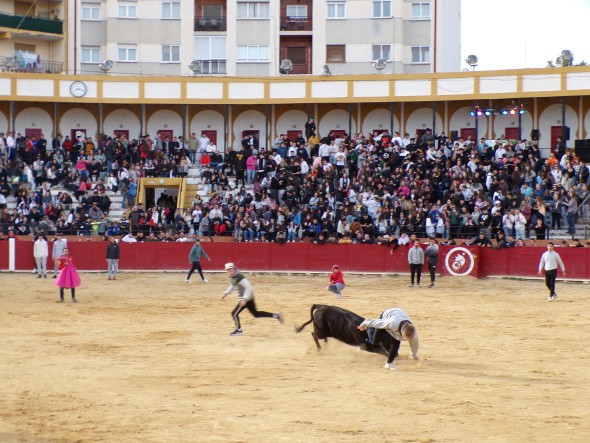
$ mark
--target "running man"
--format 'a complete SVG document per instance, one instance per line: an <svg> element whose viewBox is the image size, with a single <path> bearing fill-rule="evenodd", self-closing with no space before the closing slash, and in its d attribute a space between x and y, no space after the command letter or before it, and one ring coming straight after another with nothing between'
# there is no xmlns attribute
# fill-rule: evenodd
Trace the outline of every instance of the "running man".
<svg viewBox="0 0 590 443"><path fill-rule="evenodd" d="M255 318L266 317L278 319L283 324L285 319L280 312L274 313L263 311L258 311L255 304L253 288L249 281L233 263L225 263L225 270L230 280L230 285L221 298L222 301L223 299L237 289L239 302L232 312L232 316L234 320L236 328L230 335L233 336L243 336L240 322L239 315L244 309L248 309Z"/></svg>
<svg viewBox="0 0 590 443"><path fill-rule="evenodd" d="M545 283L550 292L548 302L551 302L556 300L558 296L555 292L555 284L557 276L558 264L564 277L566 274L565 267L559 254L554 251L554 242L547 242L547 251L542 256L539 265L538 275L542 275L543 268L545 271Z"/></svg>

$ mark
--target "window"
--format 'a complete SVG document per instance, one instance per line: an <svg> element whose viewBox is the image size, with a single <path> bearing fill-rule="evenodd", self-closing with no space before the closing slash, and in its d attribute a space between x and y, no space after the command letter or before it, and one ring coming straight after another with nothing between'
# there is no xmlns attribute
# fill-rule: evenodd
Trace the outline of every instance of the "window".
<svg viewBox="0 0 590 443"><path fill-rule="evenodd" d="M118 62L137 62L137 45L118 45Z"/></svg>
<svg viewBox="0 0 590 443"><path fill-rule="evenodd" d="M162 45L162 63L180 63L180 45Z"/></svg>
<svg viewBox="0 0 590 443"><path fill-rule="evenodd" d="M268 46L250 45L245 46L238 46L237 51L237 61L268 61Z"/></svg>
<svg viewBox="0 0 590 443"><path fill-rule="evenodd" d="M201 74L226 74L226 36L211 36L209 37L195 37L195 59L201 61Z"/></svg>
<svg viewBox="0 0 590 443"><path fill-rule="evenodd" d="M238 2L237 18L242 19L269 19L269 2Z"/></svg>
<svg viewBox="0 0 590 443"><path fill-rule="evenodd" d="M307 18L307 7L306 5L300 6L288 5L287 8L287 17L293 18Z"/></svg>
<svg viewBox="0 0 590 443"><path fill-rule="evenodd" d="M421 2L419 3L413 3L412 6L412 17L411 15L412 20L430 20L430 3Z"/></svg>
<svg viewBox="0 0 590 443"><path fill-rule="evenodd" d="M121 18L137 18L137 6L135 3L123 2L119 2L118 9L118 17Z"/></svg>
<svg viewBox="0 0 590 443"><path fill-rule="evenodd" d="M180 19L180 2L162 2L162 19Z"/></svg>
<svg viewBox="0 0 590 443"><path fill-rule="evenodd" d="M386 18L391 17L391 0L373 0L373 18Z"/></svg>
<svg viewBox="0 0 590 443"><path fill-rule="evenodd" d="M82 20L100 20L100 4L90 3L82 3L81 8L82 6Z"/></svg>
<svg viewBox="0 0 590 443"><path fill-rule="evenodd" d="M412 63L430 63L430 59L429 48L428 46L419 46L417 47L413 47L411 48L412 54Z"/></svg>
<svg viewBox="0 0 590 443"><path fill-rule="evenodd" d="M327 18L332 19L340 19L345 18L345 2L328 2L327 5L328 8L327 13Z"/></svg>
<svg viewBox="0 0 590 443"><path fill-rule="evenodd" d="M392 60L392 56L391 45L389 44L382 44L378 45L373 45L372 48L373 57L372 60L375 61L381 58L386 59L384 60L390 61Z"/></svg>
<svg viewBox="0 0 590 443"><path fill-rule="evenodd" d="M210 37L195 37L195 58L198 60L226 60L226 36L212 36Z"/></svg>
<svg viewBox="0 0 590 443"><path fill-rule="evenodd" d="M220 5L203 5L202 7L203 17L206 18L221 18L223 14L222 13L222 6Z"/></svg>
<svg viewBox="0 0 590 443"><path fill-rule="evenodd" d="M346 61L345 54L345 45L326 45L326 61L331 62L342 63Z"/></svg>
<svg viewBox="0 0 590 443"><path fill-rule="evenodd" d="M99 63L100 61L100 48L98 47L82 46L82 63Z"/></svg>

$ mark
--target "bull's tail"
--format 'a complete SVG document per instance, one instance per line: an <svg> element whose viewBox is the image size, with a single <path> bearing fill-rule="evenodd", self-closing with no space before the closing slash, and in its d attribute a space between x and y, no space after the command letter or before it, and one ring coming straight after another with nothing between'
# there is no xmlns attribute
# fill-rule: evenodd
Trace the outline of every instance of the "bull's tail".
<svg viewBox="0 0 590 443"><path fill-rule="evenodd" d="M317 308L317 305L313 304L310 311L310 320L300 326L295 328L295 332L298 333L299 333L308 325L313 322L313 316L314 310L318 309Z"/></svg>

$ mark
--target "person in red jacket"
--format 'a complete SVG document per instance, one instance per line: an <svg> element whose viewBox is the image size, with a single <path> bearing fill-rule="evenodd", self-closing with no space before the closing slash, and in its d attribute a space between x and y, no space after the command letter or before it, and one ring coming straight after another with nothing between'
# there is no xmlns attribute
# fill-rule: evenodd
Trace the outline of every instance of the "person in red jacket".
<svg viewBox="0 0 590 443"><path fill-rule="evenodd" d="M340 300L343 291L345 287L345 284L343 274L339 269L338 265L334 265L332 269L332 273L330 274L329 281L330 284L328 285L327 290L336 294L336 298Z"/></svg>

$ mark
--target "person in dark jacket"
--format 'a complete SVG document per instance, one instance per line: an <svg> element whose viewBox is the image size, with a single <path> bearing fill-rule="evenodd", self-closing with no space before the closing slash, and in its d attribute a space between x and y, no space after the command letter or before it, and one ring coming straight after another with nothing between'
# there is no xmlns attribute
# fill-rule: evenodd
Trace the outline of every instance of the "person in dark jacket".
<svg viewBox="0 0 590 443"><path fill-rule="evenodd" d="M120 248L117 240L113 236L109 236L109 244L107 247L106 256L106 260L108 264L108 280L116 280L116 276L118 272L118 264L120 257Z"/></svg>
<svg viewBox="0 0 590 443"><path fill-rule="evenodd" d="M207 260L211 261L204 249L200 244L200 239L197 239L194 243L189 254L189 260L192 264L191 268L186 279L186 283L189 284L190 282L190 278L194 271L197 270L204 284L209 281L204 277L200 263L200 256L203 255Z"/></svg>
<svg viewBox="0 0 590 443"><path fill-rule="evenodd" d="M430 244L423 253L427 256L427 261L430 274L431 282L429 288L434 288L435 284L436 271L436 267L438 260L439 250L438 241L432 238L428 240Z"/></svg>

